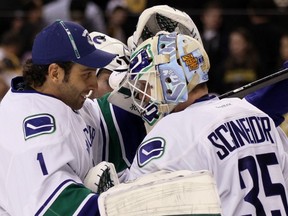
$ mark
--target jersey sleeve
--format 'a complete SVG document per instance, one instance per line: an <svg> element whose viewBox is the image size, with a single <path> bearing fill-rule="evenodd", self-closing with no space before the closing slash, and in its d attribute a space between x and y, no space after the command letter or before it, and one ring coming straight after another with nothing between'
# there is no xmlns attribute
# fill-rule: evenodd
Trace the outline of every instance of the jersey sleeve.
<svg viewBox="0 0 288 216"><path fill-rule="evenodd" d="M245 98L248 102L255 106L267 114L272 118L276 125L277 126L279 126L284 120L284 119L283 115L287 113L288 113L288 94L286 93L288 90L288 79L286 79L270 86L263 88L248 95Z"/></svg>
<svg viewBox="0 0 288 216"><path fill-rule="evenodd" d="M67 165L63 169L54 174L49 178L46 179L42 187L36 192L35 197L40 194L45 194L45 200L43 200L37 211L35 215L43 215L47 216L52 215L84 215L82 216L91 215L99 215L98 204L98 195L93 193L82 184L82 183L69 169L72 169ZM55 179L60 180L55 182ZM49 186L53 184L53 187ZM35 204L38 202L35 200Z"/></svg>
<svg viewBox="0 0 288 216"><path fill-rule="evenodd" d="M69 134L63 136L63 140L59 139L57 143L46 145L42 143L42 147L32 148L22 153L19 153L11 158L4 158L10 160L9 167L7 174L7 180L5 184L5 193L9 193L11 200L8 200L10 208L9 213L12 211L11 215L67 215L99 215L98 208L98 195L84 187L83 183L73 165L74 155L69 146L69 142L64 142L64 140ZM49 141L53 142L52 137ZM37 144L40 145L41 141Z"/></svg>

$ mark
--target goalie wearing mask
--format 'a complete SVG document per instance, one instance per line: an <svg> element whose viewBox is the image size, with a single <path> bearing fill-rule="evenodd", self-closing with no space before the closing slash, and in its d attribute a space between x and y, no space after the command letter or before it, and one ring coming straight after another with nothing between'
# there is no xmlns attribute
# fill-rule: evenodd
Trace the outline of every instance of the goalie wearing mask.
<svg viewBox="0 0 288 216"><path fill-rule="evenodd" d="M195 24L188 14L182 11L171 7L167 5L158 5L145 9L140 16L135 30L132 36L130 36L127 43L131 53L144 41L154 36L159 32L163 31L172 32L177 32L194 38L202 44L201 36ZM274 121L277 126L281 124L284 121L283 114L287 113L288 109L287 98L282 93L287 91L285 80L283 81L263 89L258 90L245 96L245 100L267 113ZM127 80L124 79L120 84L108 97L108 101L117 106L134 114L138 115L141 110L138 110L131 98L131 93L128 85L127 84ZM154 115L153 110L150 112L146 112L143 119L144 119L146 129L148 133L153 127L163 116Z"/></svg>
<svg viewBox="0 0 288 216"><path fill-rule="evenodd" d="M177 27L182 25L183 26L186 22L188 30L183 31L184 35L188 32L197 32L197 29L195 25L191 25L191 20L189 23L185 17L186 17L184 12L179 11L172 8L168 9L170 7L163 5L165 6L158 6L150 8L148 8L143 14L145 15L141 15L139 19L139 23L143 22L141 24L137 25L137 32L134 33L133 42L134 45L139 46L145 39L147 34L142 34L141 32L145 30L149 29L150 33L149 32L150 36L148 38L155 36L159 29L158 27L155 33L153 30L153 23L151 23L150 17L155 17L151 19L162 21L166 19L167 23L173 24L174 22L174 27L175 25L178 30L182 31L180 27L178 29ZM279 94L279 92L284 92L280 90L282 89L276 86L272 87L270 90L268 89L262 93L259 94L259 91L251 95L250 100L251 98L250 103L254 104L258 107L269 112L273 118L276 124L280 122L281 122L281 118L274 118L281 115L281 111L286 109L287 111L287 106L284 105L286 104L282 104L286 101L281 99L282 105L277 105L278 103L279 104L277 97L274 96ZM172 103L168 105L162 105L161 109L157 110L158 109L151 109L157 107L155 104L147 102L147 98L148 100L150 95L149 93L145 98L147 103L142 103L144 106L147 104L146 110L144 109L139 108L140 109L146 123L150 122L152 127L163 117L161 116L167 115L170 111L174 110L174 112L180 107L175 107L175 110L173 107L176 105ZM120 89L121 93L125 92L126 94L128 89L129 91L128 95L124 95L124 98L121 98L115 101L114 102L121 107L126 99L131 99L131 90L130 92L129 86L126 85L122 86L123 82L120 82L121 87L117 90L116 88L113 93L119 94L116 92ZM136 130L138 132L141 130L135 126L138 125L143 125L143 122L139 122L139 124L131 124L131 125L127 123L128 119L128 118L124 117L123 113L120 115L118 115L114 112L116 117L121 116L122 118L122 122L119 118L119 122L120 122L124 123L126 127L132 126L132 129ZM117 136L120 134L125 135L122 137L132 137L136 135L135 131L130 131L132 130L128 129L120 132L116 137L112 135L111 133L112 136L109 135L109 139L114 138L118 139ZM125 107L122 108L126 108L131 112L137 110L136 114L139 115L138 108L135 106L132 100L131 100L132 102L129 102L123 105L129 105ZM122 170L123 166L123 159L122 162L113 160L114 163L117 171ZM141 102L142 101L138 100L144 98L141 96L142 92L138 92L134 89L135 99L139 101L137 103ZM110 148L109 153L119 153L121 156L122 152L116 147L115 149L111 144ZM176 14L183 15L183 19L181 23L182 24L176 25L177 20L172 20L176 17L178 21L179 21L180 21L179 16L173 16ZM130 151L131 149L127 143L128 142L124 141L125 151ZM141 89L141 86L145 86L142 84L145 79L142 81L140 80L138 84L135 86ZM136 58L133 58L136 55L133 53L132 60L131 65L138 65L134 62ZM201 38L199 34L197 35L196 33L195 37L201 44ZM113 158L116 159L118 158L112 155L108 158L110 162ZM140 144L140 140L139 142L133 142L136 147ZM189 64L189 61L190 57L189 56L185 59ZM162 27L164 28L160 30L170 30L163 26ZM150 105L151 111L150 113L147 107ZM155 154L158 152L152 150L151 153ZM148 24L142 24L146 21L145 20L150 23ZM106 103L107 104L111 107L113 106L106 101ZM191 61L191 65L193 66L193 62L195 63L196 61ZM157 85L155 85L153 90L157 89ZM179 98L179 101L184 100L182 99L186 96L182 95L183 96L181 100ZM168 16L168 17L164 19L163 17L164 15ZM275 105L272 109L271 109L271 104ZM131 110L130 107L134 107L136 109ZM111 127L111 124L107 123L107 126ZM269 104L269 108L267 111L267 104ZM133 82L131 81L130 85L133 86ZM152 110L156 111L158 112L153 113ZM138 38L142 36L146 36L142 38ZM132 50L136 49L136 47L132 48ZM161 85L161 81L157 83ZM277 103L273 103L276 99ZM157 111L161 110L164 112L159 112ZM151 114L150 118L149 118L148 114ZM168 101L171 100L171 95ZM283 89L283 82L281 85ZM169 10L169 13L167 13L167 10ZM265 97L265 100L263 100L263 97ZM145 16L148 14L150 16ZM195 36L191 35L189 35L193 37ZM207 74L208 73L204 74L206 76ZM110 99L111 94L110 96L108 93ZM122 175L121 179L124 176ZM110 46L106 46L107 48ZM118 106L114 106L112 107L116 107ZM126 163L129 167L128 163ZM156 18L157 16L157 19L153 19ZM161 26L161 25L160 23L159 26ZM117 99L117 96L116 98L113 99ZM149 153L148 149L147 152ZM122 182L123 180L120 179ZM183 21L186 20L185 22ZM158 89L159 91L159 86ZM106 97L105 95L104 98ZM118 103L121 102L120 104Z"/></svg>
<svg viewBox="0 0 288 216"><path fill-rule="evenodd" d="M144 139L140 145L131 167L129 179L136 179L145 174L163 170L173 171L180 170L189 170L193 171L206 170L210 171L215 179L222 205L224 215L266 215L276 211L282 215L288 215L287 192L286 180L288 173L287 157L283 145L288 144L285 135L278 130L270 117L246 101L236 98L219 99L218 97L209 95L207 86L209 66L209 59L202 45L192 37L173 32L174 33L161 33L145 41L137 47L131 56L128 82L132 99L144 118L148 113L151 118L168 115L157 123ZM277 192L269 191L273 187L277 187ZM251 199L252 192L256 199Z"/></svg>
<svg viewBox="0 0 288 216"><path fill-rule="evenodd" d="M116 170L121 177L120 181L126 178L124 174L124 170L131 165L138 146L146 134L144 123L148 132L164 116L174 109L175 104L171 102L179 102L185 100L185 94L178 98L173 98L175 93L167 98L168 105L161 105L161 109L158 110L156 104L150 103L143 109L139 106L132 101L130 88L125 78L129 65L125 62L130 55L127 51L127 47L121 42L102 33L96 32L89 33L96 47L107 52L117 54L116 58L104 68L97 71L98 81L99 86L98 91L103 93L98 93L97 103L102 111L104 127L105 142L94 158L97 164L103 160L114 163ZM200 35L195 25L190 17L186 13L170 7L166 5L160 5L146 9L139 18L136 31L130 39L133 43L129 49L134 50L146 39L156 35L159 30L174 30L186 35L187 34L196 39L202 44ZM277 126L283 121L282 113L287 113L288 107L285 103L286 99L282 99L277 95L283 95L287 85L283 82L262 91L258 91L247 96L246 99L252 104L264 111L271 116ZM186 61L192 68L195 63L195 59L189 63L190 59L188 55ZM152 91L157 93L158 85L154 85ZM204 73L202 79L207 82L207 73ZM131 65L135 65L135 58L132 58ZM103 94L112 90L115 90L110 94L106 94L102 97ZM102 91L102 86L106 86L106 91ZM181 89L182 82L177 89ZM142 116L144 121L140 120ZM119 88L115 87L120 84ZM155 84L162 84L160 82Z"/></svg>
<svg viewBox="0 0 288 216"><path fill-rule="evenodd" d="M120 41L100 32L90 32L90 36L96 48L115 55L117 56L108 64L103 67L96 70L97 81L98 85L97 91L94 91L90 97L93 101L90 107L82 109L80 112L88 125L94 125L98 121L94 114L95 112L100 111L100 119L102 126L98 137L98 142L93 145L97 147L93 153L93 157L96 165L102 161L106 161L114 164L117 174L120 179L125 176L125 171L131 164L139 144L143 139L146 133L142 118L124 110L119 107L109 103L107 99L113 89L117 88L119 84L127 74L129 66L130 53L128 50L127 46Z"/></svg>

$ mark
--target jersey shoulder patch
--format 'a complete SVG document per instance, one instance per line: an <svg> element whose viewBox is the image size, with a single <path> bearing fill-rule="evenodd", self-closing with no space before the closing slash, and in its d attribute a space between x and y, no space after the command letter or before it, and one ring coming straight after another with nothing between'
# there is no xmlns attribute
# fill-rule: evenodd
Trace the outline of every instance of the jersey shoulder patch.
<svg viewBox="0 0 288 216"><path fill-rule="evenodd" d="M56 130L55 119L52 115L43 113L41 114L39 114L31 116L26 117L23 122L23 129L25 140L35 137L40 135L53 133Z"/></svg>
<svg viewBox="0 0 288 216"><path fill-rule="evenodd" d="M159 158L163 155L165 148L165 141L163 138L157 137L149 140L148 140L140 145L137 152L137 156L138 166L141 167L145 166L148 163L152 160L158 158Z"/></svg>

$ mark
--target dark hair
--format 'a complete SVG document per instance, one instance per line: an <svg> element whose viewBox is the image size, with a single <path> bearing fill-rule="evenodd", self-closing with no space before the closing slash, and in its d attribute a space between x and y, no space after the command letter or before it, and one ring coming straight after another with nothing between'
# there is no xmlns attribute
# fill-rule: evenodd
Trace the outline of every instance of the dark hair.
<svg viewBox="0 0 288 216"><path fill-rule="evenodd" d="M46 80L46 76L48 75L48 71L49 65L41 65L33 64L32 59L28 59L25 63L23 67L23 75L26 87L39 87L43 85ZM54 62L62 68L64 69L65 73L64 81L66 81L68 80L71 69L74 63L72 62Z"/></svg>
<svg viewBox="0 0 288 216"><path fill-rule="evenodd" d="M17 46L21 46L22 41L21 38L20 34L12 32L13 31L8 31L10 32L6 32L1 38L1 42L0 40L1 45L5 45L10 46L12 45Z"/></svg>
<svg viewBox="0 0 288 216"><path fill-rule="evenodd" d="M250 2L248 2L247 9L248 9L248 13L251 15L263 17L269 17L271 16L271 12L272 10L277 8L275 2L270 0L250 0Z"/></svg>
<svg viewBox="0 0 288 216"><path fill-rule="evenodd" d="M69 10L72 11L78 11L82 13L83 14L85 14L85 9L86 11L88 1L86 0L71 0L71 2L69 6Z"/></svg>
<svg viewBox="0 0 288 216"><path fill-rule="evenodd" d="M204 12L210 9L214 9L215 8L219 9L223 9L223 6L220 0L209 0L211 1L207 1L203 6Z"/></svg>
<svg viewBox="0 0 288 216"><path fill-rule="evenodd" d="M244 27L236 27L230 31L229 36L234 33L236 33L238 34L246 41L247 45L245 61L243 62L242 62L245 66L246 67L253 68L257 70L260 70L256 68L258 68L260 63L259 56L259 54L257 50L252 42L252 36L248 29ZM230 55L227 58L226 62L225 64L228 69L234 68L236 63L237 64L238 64L237 61L234 56Z"/></svg>

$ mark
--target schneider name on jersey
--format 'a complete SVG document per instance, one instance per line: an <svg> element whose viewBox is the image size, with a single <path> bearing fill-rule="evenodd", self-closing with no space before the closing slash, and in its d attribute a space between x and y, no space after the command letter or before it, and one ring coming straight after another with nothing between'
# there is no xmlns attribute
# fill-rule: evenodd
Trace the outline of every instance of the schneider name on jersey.
<svg viewBox="0 0 288 216"><path fill-rule="evenodd" d="M287 164L288 160L282 143L287 144L287 139L283 132L274 126L274 122L265 114L244 100L236 99L221 99L215 98L192 104L182 112L173 113L162 119L146 137L139 148L130 170L130 179L134 179L145 174L161 170L190 170L194 171L203 170L211 171L216 181L223 211L223 215L268 215L276 213L280 215L288 215L287 196L287 179L288 173Z"/></svg>

